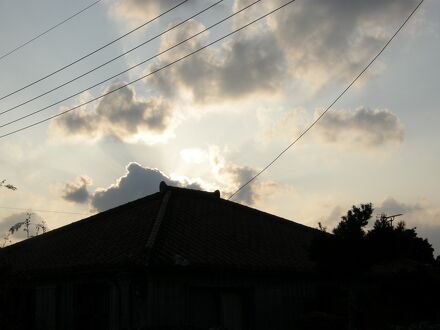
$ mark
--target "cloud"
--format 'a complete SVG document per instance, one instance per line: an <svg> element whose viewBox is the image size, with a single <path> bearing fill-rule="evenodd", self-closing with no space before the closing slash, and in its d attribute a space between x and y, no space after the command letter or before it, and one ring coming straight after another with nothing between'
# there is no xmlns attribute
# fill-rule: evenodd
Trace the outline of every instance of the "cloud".
<svg viewBox="0 0 440 330"><path fill-rule="evenodd" d="M146 21L176 6L176 5L182 1L170 0L121 0L114 2L110 8L110 14L116 17L125 19L129 21L135 20L142 22ZM191 8L195 7L197 3L203 2L199 0L190 0L181 7Z"/></svg>
<svg viewBox="0 0 440 330"><path fill-rule="evenodd" d="M199 178L193 179L183 176L174 175L169 176L158 169L145 167L133 162L128 164L126 168L126 173L113 184L106 188L98 188L91 196L90 202L92 209L99 212L148 195L159 191L159 185L161 181L165 181L168 185L200 190L212 190L219 189L222 193L223 198L227 198L237 189L251 178L257 171L249 167L236 165L230 162L225 162L222 158L218 157L214 162L216 162L212 170L216 172L217 181L209 183ZM233 200L237 202L252 205L266 194L277 191L279 186L272 182L262 182L256 181L244 189L235 196Z"/></svg>
<svg viewBox="0 0 440 330"><path fill-rule="evenodd" d="M97 189L93 194L91 198L91 206L94 210L99 212L122 204L154 193L159 191L159 185L161 181L165 181L168 185L201 190L203 187L201 180L192 180L187 178L181 177L177 180L171 178L164 173L157 169L153 168L144 167L137 163L133 162L127 165L125 174L109 187Z"/></svg>
<svg viewBox="0 0 440 330"><path fill-rule="evenodd" d="M172 124L173 115L172 108L169 103L160 98L151 98L147 101L140 100L137 98L133 89L129 87L124 87L117 91L104 97L95 108L86 111L82 109L70 112L56 119L51 126L51 129L59 132L64 135L81 138L86 140L110 137L127 142L143 141L147 143L154 143L157 138L165 134ZM110 86L109 90L112 90L122 85L122 83Z"/></svg>
<svg viewBox="0 0 440 330"><path fill-rule="evenodd" d="M204 50L154 76L151 80L159 94L190 97L192 101L200 103L215 103L245 98L257 93L261 96L270 96L283 93L286 83L298 84L318 88L327 83L344 82L351 80L382 47L395 29L417 4L417 0L374 0L370 1L320 0L297 1L256 24L217 45ZM175 1L126 0L116 2L111 12L118 17L130 22L135 18L152 16L176 5ZM285 3L285 0L275 0L261 3L236 16L229 24L235 27L240 27L252 20ZM197 21L191 21L179 30L162 37L161 49L168 47L203 29L204 25ZM162 61L149 68L155 68L171 61L204 44L203 40L211 40L205 34L161 57ZM230 6L230 10L236 11L249 4L254 0L235 0ZM193 0L183 7L197 9L201 1ZM372 74L379 72L383 66L378 62L368 72Z"/></svg>
<svg viewBox="0 0 440 330"><path fill-rule="evenodd" d="M260 143L267 143L276 140L285 140L286 138L290 140L299 135L310 125L310 118L305 108L301 107L297 107L286 111L282 109L278 110L273 108L267 109L259 109L257 113L257 117L260 124L263 129L261 133L257 137Z"/></svg>
<svg viewBox="0 0 440 330"><path fill-rule="evenodd" d="M86 188L92 180L85 176L80 176L72 183L67 184L63 191L63 198L71 202L82 203L89 201L91 210L100 212L159 191L159 185L162 180L171 186L183 187L192 189L209 191L220 190L223 198L228 198L231 194L255 175L257 170L248 166L241 166L226 160L218 147L210 147L208 151L196 148L183 149L179 156L186 162L209 168L205 178L196 177L192 178L183 175L173 174L169 175L156 168L145 167L135 162L130 162L126 167L126 172L107 188L98 188L91 194ZM234 197L234 201L251 205L262 199L267 198L280 191L281 186L271 181L256 180L242 190Z"/></svg>
<svg viewBox="0 0 440 330"><path fill-rule="evenodd" d="M228 198L236 191L245 184L253 177L257 174L258 170L248 166L241 166L225 159L218 147L211 147L208 153L211 166L216 179L220 186L223 198ZM233 201L250 205L254 205L258 201L264 198L267 198L283 189L279 184L271 181L261 181L261 179L256 179L238 192L232 199Z"/></svg>
<svg viewBox="0 0 440 330"><path fill-rule="evenodd" d="M375 0L369 1L313 0L295 2L249 28L177 63L149 77L146 84L150 92L159 96L162 101L154 105L147 102L149 109L166 108L159 111L147 109L146 113L164 114L157 117L158 129L142 120L143 124L133 125L119 118L115 123L108 124L109 120L100 120L99 129L95 131L85 117L72 115L66 127L84 127L84 129L66 129L74 134L81 135L85 129L88 137L98 138L104 136L111 136L130 142L142 140L148 143L155 143L169 137L174 123L176 106L189 109L183 115L188 116L196 114L191 109L201 109L197 115L210 109L226 108L243 109L240 105L242 101L255 102L255 98L273 101L282 97L289 97L294 88L301 93L309 93L327 84L338 84L352 79L384 44L395 28L416 5L416 0ZM390 111L363 109L375 123L373 133L354 120L360 119L361 111L354 111L358 117L350 118L350 138L356 146L360 144L375 147L391 142L402 142L403 130L398 120L394 122L394 127L385 127L385 132L377 120L380 112L390 120L396 119ZM136 18L153 16L175 5L175 1L126 0L117 2L112 8L112 14L129 22ZM204 45L229 29L224 28L205 33L163 55L144 71L148 73L173 61ZM195 19L162 37L159 47L162 51L204 29L205 25ZM229 24L236 28L286 2L281 0L275 0L261 3L234 18ZM324 142L340 142L342 136L334 126L339 124L329 122ZM236 0L228 6L228 10L235 11L251 3L251 0ZM182 11L198 8L204 2L193 0L183 6ZM373 74L381 69L381 63L376 63L368 72ZM341 115L334 115L334 121L348 121ZM168 18L175 19L181 14L180 9ZM139 111L132 111L140 117Z"/></svg>
<svg viewBox="0 0 440 330"><path fill-rule="evenodd" d="M237 189L249 181L258 171L246 166L241 167L236 165L229 164L221 170L222 174L230 176L235 185ZM260 197L256 184L250 184L241 190L234 198L235 201L251 205L255 203L256 199Z"/></svg>
<svg viewBox="0 0 440 330"><path fill-rule="evenodd" d="M91 184L91 179L87 176L78 176L74 182L66 184L62 191L62 198L68 201L78 203L85 203L89 201L90 195L89 190L88 192L87 186Z"/></svg>
<svg viewBox="0 0 440 330"><path fill-rule="evenodd" d="M326 142L333 143L346 143L371 147L378 147L390 143L401 143L404 138L404 130L398 118L394 113L387 109L370 109L361 107L353 111L329 111L322 119L319 123L316 131Z"/></svg>
<svg viewBox="0 0 440 330"><path fill-rule="evenodd" d="M386 145L397 145L404 141L404 129L397 115L387 109L372 109L360 107L353 111L349 110L329 110L324 116L310 132L313 136L318 136L319 141L337 146L343 148L354 149L352 148L365 147L372 149L382 147ZM263 128L262 132L258 138L263 142L270 140L279 139L283 140L287 139L290 141L297 137L311 125L313 119L304 108L296 108L288 111L261 111L259 114L259 121ZM321 112L316 110L314 115L315 119Z"/></svg>
<svg viewBox="0 0 440 330"><path fill-rule="evenodd" d="M198 164L202 163L207 160L207 156L205 152L200 149L196 148L185 148L187 149L182 149L180 152L180 157L186 162L191 163Z"/></svg>
<svg viewBox="0 0 440 330"><path fill-rule="evenodd" d="M286 69L284 56L278 46L274 37L271 33L263 32L259 34L236 35L234 39L228 40L216 48L208 48L175 64L151 78L151 82L158 92L175 97L188 97L195 103L222 102L241 99L256 94L273 96L279 92L284 81ZM204 37L192 40L176 51L163 56L161 62L150 67L149 71L161 66L183 56L207 43L210 38ZM161 44L162 50L204 29L203 24L191 20L186 28L170 34L163 38Z"/></svg>
<svg viewBox="0 0 440 330"><path fill-rule="evenodd" d="M289 59L291 73L294 77L319 85L335 79L345 81L352 78L384 44L394 30L417 4L417 0L390 0L354 1L336 0L332 1L324 0L314 0L312 1L298 1L286 7L268 19L271 29ZM286 2L281 0L277 0L266 3L272 8ZM249 2L249 0L240 0L240 2Z"/></svg>
<svg viewBox="0 0 440 330"><path fill-rule="evenodd" d="M388 197L382 202L380 206L375 209L375 212L378 214L384 213L388 215L403 213L403 214L408 213L418 212L423 210L424 208L423 206L417 203L415 204L408 204L400 202L399 202L395 199L391 197Z"/></svg>

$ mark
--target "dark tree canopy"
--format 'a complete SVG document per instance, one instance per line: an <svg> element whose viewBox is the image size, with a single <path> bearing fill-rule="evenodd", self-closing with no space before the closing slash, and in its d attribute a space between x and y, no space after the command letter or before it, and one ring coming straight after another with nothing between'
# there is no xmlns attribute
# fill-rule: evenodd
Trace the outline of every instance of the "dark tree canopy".
<svg viewBox="0 0 440 330"><path fill-rule="evenodd" d="M385 263L400 260L409 260L422 263L434 263L433 249L428 240L418 237L416 228L406 228L405 222L400 222L395 226L384 214L376 220L371 230L367 231L365 229L374 211L373 207L371 203L352 207L333 230L333 235L323 233L316 238L311 248L312 258L322 267L347 274L364 270L375 264Z"/></svg>
<svg viewBox="0 0 440 330"><path fill-rule="evenodd" d="M368 220L370 219L373 212L373 208L371 203L369 204L361 204L360 207L352 206L352 209L348 211L346 216L342 216L341 222L333 229L333 233L340 238L354 240L360 239L365 236L365 232L363 228L368 224Z"/></svg>
<svg viewBox="0 0 440 330"><path fill-rule="evenodd" d="M428 240L417 236L416 228L412 228L408 229L403 221L395 226L383 215L375 221L373 229L368 232L367 237L369 245L372 250L372 255L375 261L379 262L390 261L398 259L406 259L423 262L433 262L434 258L433 254L434 250Z"/></svg>

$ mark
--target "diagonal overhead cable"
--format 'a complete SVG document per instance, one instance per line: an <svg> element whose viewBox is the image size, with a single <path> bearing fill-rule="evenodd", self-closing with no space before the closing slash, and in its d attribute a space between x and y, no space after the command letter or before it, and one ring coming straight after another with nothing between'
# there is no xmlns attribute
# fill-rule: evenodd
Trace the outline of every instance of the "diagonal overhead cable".
<svg viewBox="0 0 440 330"><path fill-rule="evenodd" d="M96 1L90 4L84 8L79 11L75 13L46 30L42 32L16 47L11 50L0 56L0 60L2 60L15 52L36 40L50 32L65 23L84 12L95 5L101 1L102 0L96 0Z"/></svg>
<svg viewBox="0 0 440 330"><path fill-rule="evenodd" d="M94 54L111 45L132 33L140 29L156 20L175 9L180 6L189 1L190 0L183 0L176 5L154 17L150 19L142 24L107 43L91 52L58 69L26 85L7 94L0 97L0 100L7 98L21 91L42 81L56 74Z"/></svg>
<svg viewBox="0 0 440 330"><path fill-rule="evenodd" d="M109 60L71 79L66 82L59 85L43 93L31 98L16 105L0 112L0 116L14 110L35 100L40 98L61 88L91 73L126 55L139 48L159 38L169 32L173 30L198 16L224 1L225 0L218 0L218 1L210 5L204 9L176 24L162 32L154 36L132 48ZM127 70L119 74L125 73Z"/></svg>
<svg viewBox="0 0 440 330"><path fill-rule="evenodd" d="M237 15L242 12L246 10L252 6L260 2L262 0L255 0L255 1L240 9L226 17L202 30L164 50L159 52L152 56L122 71L108 78L71 95L55 102L49 105L17 118L15 119L0 125L0 129L1 128L5 127L46 110L67 100L79 95L94 88L119 76L147 62L162 55L175 48L204 33ZM156 70L146 76L148 76L155 73L161 70ZM97 98L98 99L114 91L111 91ZM132 83L128 83L128 84L121 86L121 88L131 84ZM120 89L118 87L115 91Z"/></svg>
<svg viewBox="0 0 440 330"><path fill-rule="evenodd" d="M234 196L251 183L271 166L292 147L307 133L315 126L318 122L333 106L355 83L369 68L375 61L385 50L403 28L406 24L416 12L421 5L425 0L421 0L390 38L380 50L360 72L346 87L331 103L303 132L286 147L272 160L268 164L245 183L241 186L233 193L228 197L228 200L231 200Z"/></svg>
<svg viewBox="0 0 440 330"><path fill-rule="evenodd" d="M198 53L207 48L237 33L280 10L290 4L296 0L291 0L278 7L242 26L213 41L208 43L193 51L155 70L148 73L119 87L109 91L99 96L89 100L71 108L65 110L56 114L41 120L12 131L4 134L0 135L0 139L4 138L51 120L52 119L59 117L67 113L82 107L83 106L93 102L132 84L133 84L161 71Z"/></svg>
<svg viewBox="0 0 440 330"><path fill-rule="evenodd" d="M0 206L0 209L2 209L16 210L27 211L39 212L48 213L54 213L65 214L84 215L88 215L88 213L72 212L65 211L51 210L37 209L27 208L9 207L4 206Z"/></svg>

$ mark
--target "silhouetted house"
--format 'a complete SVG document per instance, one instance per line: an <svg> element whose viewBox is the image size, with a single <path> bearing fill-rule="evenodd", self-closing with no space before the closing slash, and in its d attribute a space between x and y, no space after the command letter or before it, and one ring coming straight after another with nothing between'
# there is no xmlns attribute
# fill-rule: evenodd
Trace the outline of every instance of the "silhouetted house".
<svg viewBox="0 0 440 330"><path fill-rule="evenodd" d="M0 327L14 323L17 329L210 329L220 326L230 330L259 329L290 329L315 294L314 267L308 256L308 248L316 230L282 218L222 199L218 192L211 193L167 186L162 182L159 192L16 244L0 250L1 304Z"/></svg>

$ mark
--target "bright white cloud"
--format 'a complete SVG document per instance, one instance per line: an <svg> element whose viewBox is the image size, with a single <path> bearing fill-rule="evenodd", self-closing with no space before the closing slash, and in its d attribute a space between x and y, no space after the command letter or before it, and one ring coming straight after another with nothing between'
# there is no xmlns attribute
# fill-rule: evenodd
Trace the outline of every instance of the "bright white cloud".
<svg viewBox="0 0 440 330"><path fill-rule="evenodd" d="M180 151L180 155L181 157L185 162L199 164L207 160L207 154L203 151L201 149L195 148L188 148Z"/></svg>
<svg viewBox="0 0 440 330"><path fill-rule="evenodd" d="M172 0L116 0L110 8L110 14L115 17L123 19L129 21L135 21L139 23L144 22L174 7L182 1ZM192 8L202 1L198 0L190 0L180 7Z"/></svg>
<svg viewBox="0 0 440 330"><path fill-rule="evenodd" d="M102 211L122 204L154 193L159 191L159 185L161 181L165 181L168 185L181 187L185 187L193 189L203 189L203 184L201 180L185 178L181 178L178 180L174 180L164 173L157 169L153 168L144 167L137 163L132 162L127 165L125 174L117 179L115 183L106 188L99 188L91 195L91 205L94 210L98 211Z"/></svg>
<svg viewBox="0 0 440 330"><path fill-rule="evenodd" d="M212 146L208 152L210 165L215 178L222 188L221 191L223 192L222 196L225 198L229 198L232 194L249 181L258 171L258 170L248 166L241 166L227 160L223 155L228 153L226 152L222 153L219 148ZM258 201L266 198L282 190L282 186L274 182L267 180L256 179L237 193L232 200L243 204L253 205Z"/></svg>

